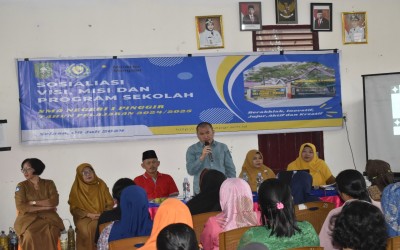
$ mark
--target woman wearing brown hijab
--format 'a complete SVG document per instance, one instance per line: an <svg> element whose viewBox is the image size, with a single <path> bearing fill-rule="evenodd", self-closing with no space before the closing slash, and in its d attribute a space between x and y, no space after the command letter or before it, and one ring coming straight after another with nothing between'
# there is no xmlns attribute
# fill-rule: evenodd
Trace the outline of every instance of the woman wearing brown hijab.
<svg viewBox="0 0 400 250"><path fill-rule="evenodd" d="M376 201L380 201L382 193L385 187L390 184L394 182L394 175L391 169L390 164L382 160L375 160L370 159L367 162L365 171L367 175L368 179L371 183L371 186L368 187L368 191L372 199Z"/></svg>
<svg viewBox="0 0 400 250"><path fill-rule="evenodd" d="M70 211L73 217L76 228L77 237L76 238L76 250L92 250L96 248L94 241L95 232L99 216L103 211L112 209L113 205L113 199L104 181L97 177L91 165L87 163L83 163L77 167L75 180L72 186L69 197Z"/></svg>
<svg viewBox="0 0 400 250"><path fill-rule="evenodd" d="M246 173L248 178L248 182L251 188L252 192L257 192L257 176L260 172L264 180L272 178L276 178L275 174L272 169L263 164L263 156L260 151L254 149L247 152L246 158L243 164L241 174L240 172L239 178L243 178L243 174Z"/></svg>

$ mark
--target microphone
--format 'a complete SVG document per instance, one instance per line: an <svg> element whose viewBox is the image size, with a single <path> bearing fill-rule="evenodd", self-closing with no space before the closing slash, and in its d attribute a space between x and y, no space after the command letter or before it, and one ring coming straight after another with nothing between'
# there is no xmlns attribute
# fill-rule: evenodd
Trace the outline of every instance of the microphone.
<svg viewBox="0 0 400 250"><path fill-rule="evenodd" d="M208 155L210 161L213 162L213 158L212 151L210 151L210 153ZM205 141L204 145L207 146L209 146L211 144L207 141Z"/></svg>

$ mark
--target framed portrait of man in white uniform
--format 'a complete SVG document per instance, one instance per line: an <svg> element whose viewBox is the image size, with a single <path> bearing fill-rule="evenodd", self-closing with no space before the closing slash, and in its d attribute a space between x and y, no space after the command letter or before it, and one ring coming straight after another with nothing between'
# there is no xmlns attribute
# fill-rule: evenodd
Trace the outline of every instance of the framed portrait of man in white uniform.
<svg viewBox="0 0 400 250"><path fill-rule="evenodd" d="M368 32L367 31L367 12L342 12L342 32L343 44L365 44L368 42L367 37Z"/></svg>

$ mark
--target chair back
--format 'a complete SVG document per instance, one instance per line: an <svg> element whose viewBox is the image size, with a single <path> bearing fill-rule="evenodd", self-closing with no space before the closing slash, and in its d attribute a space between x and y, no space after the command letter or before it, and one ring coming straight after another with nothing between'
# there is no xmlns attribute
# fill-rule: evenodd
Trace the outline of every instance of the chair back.
<svg viewBox="0 0 400 250"><path fill-rule="evenodd" d="M247 226L249 227L245 227L234 229L229 231L223 232L219 234L219 249L222 250L228 250L237 249L239 243L242 236L247 230L251 228L251 226Z"/></svg>
<svg viewBox="0 0 400 250"><path fill-rule="evenodd" d="M207 222L208 218L216 215L221 212L215 211L211 212L210 212L198 214L192 216L193 224L193 228L195 232L196 236L198 242L200 242L200 237L202 232L204 228L204 224Z"/></svg>
<svg viewBox="0 0 400 250"><path fill-rule="evenodd" d="M107 223L103 223L99 225L99 234L101 234L101 233L104 229L106 227L112 223L110 222L105 222Z"/></svg>
<svg viewBox="0 0 400 250"><path fill-rule="evenodd" d="M400 236L394 236L396 237L392 237L387 240L387 248L385 249L390 250L399 250L400 248Z"/></svg>
<svg viewBox="0 0 400 250"><path fill-rule="evenodd" d="M308 221L314 228L318 235L319 234L323 224L328 214L331 210L335 208L335 204L330 202L316 201L314 202L310 202L302 204L295 206L295 213L297 221ZM302 206L303 205L307 208L300 210L298 206Z"/></svg>
<svg viewBox="0 0 400 250"><path fill-rule="evenodd" d="M109 250L131 250L140 248L144 243L148 240L149 236L137 236L139 237L135 237L118 240L109 242Z"/></svg>
<svg viewBox="0 0 400 250"><path fill-rule="evenodd" d="M308 246L306 247L291 248L287 250L322 250L325 248L318 246Z"/></svg>

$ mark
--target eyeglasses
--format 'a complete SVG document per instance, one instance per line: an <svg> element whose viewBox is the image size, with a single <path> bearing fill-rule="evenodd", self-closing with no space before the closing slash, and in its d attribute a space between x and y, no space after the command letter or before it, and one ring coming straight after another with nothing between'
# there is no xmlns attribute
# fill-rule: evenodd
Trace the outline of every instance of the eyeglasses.
<svg viewBox="0 0 400 250"><path fill-rule="evenodd" d="M27 168L25 169L21 169L21 172L24 173L32 172L35 170L32 168Z"/></svg>
<svg viewBox="0 0 400 250"><path fill-rule="evenodd" d="M84 170L86 171L82 171L82 175L85 176L87 176L93 174L93 171L91 170Z"/></svg>

